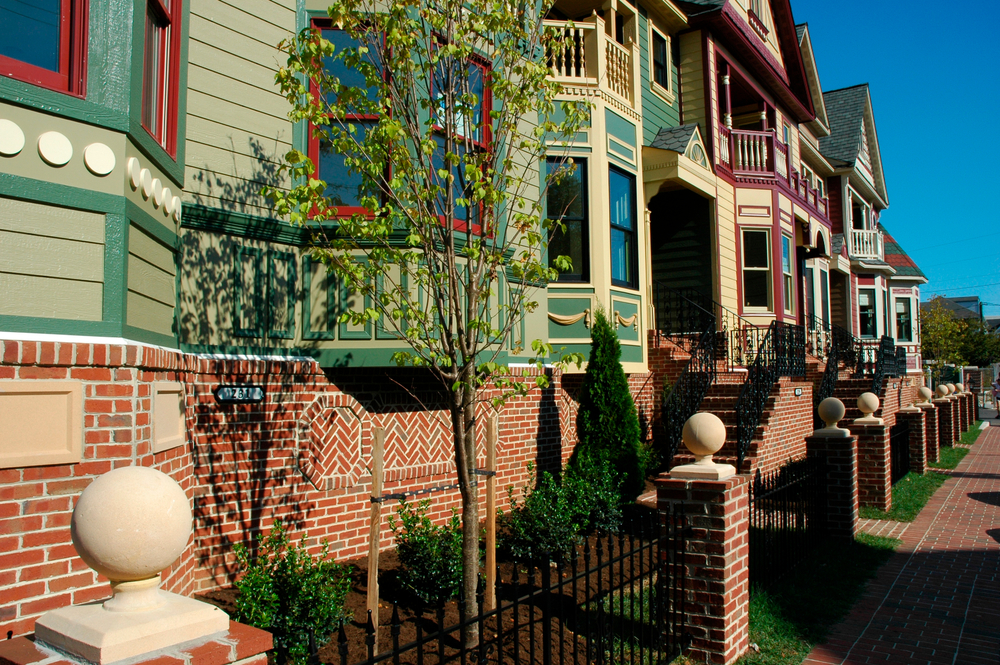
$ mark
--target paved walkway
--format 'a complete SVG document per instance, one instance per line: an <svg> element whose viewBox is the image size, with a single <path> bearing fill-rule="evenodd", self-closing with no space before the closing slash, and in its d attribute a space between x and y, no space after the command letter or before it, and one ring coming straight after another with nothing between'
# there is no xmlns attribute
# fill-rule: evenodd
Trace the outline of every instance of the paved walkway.
<svg viewBox="0 0 1000 665"><path fill-rule="evenodd" d="M864 595L844 621L833 629L827 643L813 649L803 665L857 665L871 663L901 664L996 665L1000 662L1000 426L987 427L975 446L901 537L902 545L866 589Z"/></svg>

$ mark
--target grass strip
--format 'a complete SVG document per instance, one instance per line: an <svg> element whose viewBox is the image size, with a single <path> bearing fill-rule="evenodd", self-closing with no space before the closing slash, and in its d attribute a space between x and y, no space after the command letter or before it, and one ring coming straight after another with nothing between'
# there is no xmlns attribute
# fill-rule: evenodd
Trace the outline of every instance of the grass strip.
<svg viewBox="0 0 1000 665"><path fill-rule="evenodd" d="M982 432L980 428L982 421L978 419L967 431L962 434L957 444L970 446L974 444Z"/></svg>
<svg viewBox="0 0 1000 665"><path fill-rule="evenodd" d="M934 493L947 479L948 475L931 471L922 475L911 472L907 473L892 489L892 509L887 512L871 507L861 507L859 511L859 517L863 519L871 519L909 522L913 521Z"/></svg>
<svg viewBox="0 0 1000 665"><path fill-rule="evenodd" d="M939 454L939 461L929 463L928 467L943 469L955 469L959 463L969 452L969 448L955 447L941 447Z"/></svg>
<svg viewBox="0 0 1000 665"><path fill-rule="evenodd" d="M750 641L760 648L759 653L750 652L738 661L742 665L799 665L814 646L824 640L832 627L850 610L861 594L866 583L888 559L899 544L898 540L859 534L854 542L830 539L817 548L812 556L799 564L791 575L765 591L755 590L751 595L749 615Z"/></svg>

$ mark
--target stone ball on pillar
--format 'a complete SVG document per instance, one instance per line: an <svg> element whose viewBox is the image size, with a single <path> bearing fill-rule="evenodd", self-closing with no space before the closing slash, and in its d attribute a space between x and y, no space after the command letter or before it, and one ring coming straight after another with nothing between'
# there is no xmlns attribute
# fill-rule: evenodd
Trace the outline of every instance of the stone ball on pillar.
<svg viewBox="0 0 1000 665"><path fill-rule="evenodd" d="M697 464L712 464L712 456L722 448L726 439L726 427L720 418L714 414L706 412L700 412L693 415L685 422L682 432L682 441L691 453L695 455Z"/></svg>
<svg viewBox="0 0 1000 665"><path fill-rule="evenodd" d="M950 383L946 384L949 390L949 395L957 393L956 392L956 385L953 383Z"/></svg>
<svg viewBox="0 0 1000 665"><path fill-rule="evenodd" d="M948 387L944 384L940 384L935 388L935 393L939 399L946 397L949 393Z"/></svg>
<svg viewBox="0 0 1000 665"><path fill-rule="evenodd" d="M835 428L844 417L846 413L846 408L842 401L834 397L828 397L820 402L817 408L818 413L821 419L828 428Z"/></svg>
<svg viewBox="0 0 1000 665"><path fill-rule="evenodd" d="M874 393L866 392L860 395L857 400L857 407L863 414L865 418L870 418L874 412L878 410L880 403L879 399Z"/></svg>
<svg viewBox="0 0 1000 665"><path fill-rule="evenodd" d="M74 510L71 522L71 537L77 552L87 565L110 580L116 596L105 605L112 610L124 603L130 610L158 602L156 595L160 573L176 561L186 547L192 531L192 514L189 500L181 487L169 476L152 468L131 466L116 469L98 478L83 491ZM142 594L118 598L119 592L134 589ZM146 584L133 584L141 581L150 581Z"/></svg>
<svg viewBox="0 0 1000 665"><path fill-rule="evenodd" d="M929 403L932 398L934 394L932 390L925 386L923 386L918 389L918 392L922 400L922 403Z"/></svg>
<svg viewBox="0 0 1000 665"><path fill-rule="evenodd" d="M957 383L955 384L956 392L960 394L965 392L965 387L963 383Z"/></svg>

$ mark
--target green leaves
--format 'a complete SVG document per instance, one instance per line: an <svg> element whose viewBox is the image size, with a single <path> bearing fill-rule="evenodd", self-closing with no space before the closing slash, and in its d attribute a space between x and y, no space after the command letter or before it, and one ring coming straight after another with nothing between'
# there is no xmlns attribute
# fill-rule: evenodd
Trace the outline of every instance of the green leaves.
<svg viewBox="0 0 1000 665"><path fill-rule="evenodd" d="M333 630L349 618L343 604L350 587L350 578L346 568L326 559L329 545L324 541L319 557L315 558L306 551L305 535L298 546L290 542L281 521L276 521L270 533L252 550L239 542L234 548L242 574L235 586L240 592L236 602L236 620L272 632L279 662L303 665L309 661L310 636L314 636L317 647L328 642Z"/></svg>
<svg viewBox="0 0 1000 665"><path fill-rule="evenodd" d="M402 565L401 580L404 587L425 603L439 603L453 598L458 592L462 577L462 532L457 510L453 508L450 520L444 525L436 526L427 514L430 509L430 500L424 499L414 506L402 499L397 509L398 520L391 515L386 518L396 542L396 551Z"/></svg>

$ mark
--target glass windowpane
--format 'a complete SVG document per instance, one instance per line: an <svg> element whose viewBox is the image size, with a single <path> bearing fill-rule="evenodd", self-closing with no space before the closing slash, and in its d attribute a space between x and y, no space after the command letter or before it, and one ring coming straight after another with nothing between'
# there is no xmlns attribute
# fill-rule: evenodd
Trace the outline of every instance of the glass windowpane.
<svg viewBox="0 0 1000 665"><path fill-rule="evenodd" d="M0 0L0 54L53 72L59 72L60 30L60 20L61 0Z"/></svg>

